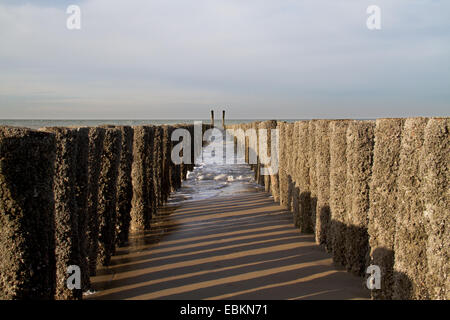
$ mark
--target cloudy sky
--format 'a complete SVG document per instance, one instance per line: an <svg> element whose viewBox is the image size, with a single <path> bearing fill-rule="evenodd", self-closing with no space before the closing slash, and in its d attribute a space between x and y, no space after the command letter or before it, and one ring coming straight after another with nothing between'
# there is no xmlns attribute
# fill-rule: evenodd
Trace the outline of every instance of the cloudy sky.
<svg viewBox="0 0 450 320"><path fill-rule="evenodd" d="M278 118L366 118L404 116L450 116L450 0L147 0L31 0L0 0L0 118L93 119L207 119L210 109L227 110L229 118ZM381 8L382 30L374 31L366 29L367 7L373 3ZM81 7L81 30L68 30L66 8L70 3Z"/></svg>

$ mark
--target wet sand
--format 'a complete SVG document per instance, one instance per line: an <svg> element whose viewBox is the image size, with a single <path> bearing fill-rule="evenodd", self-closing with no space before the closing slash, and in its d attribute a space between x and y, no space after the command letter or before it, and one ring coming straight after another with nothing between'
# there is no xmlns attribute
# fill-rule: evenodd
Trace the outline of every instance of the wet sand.
<svg viewBox="0 0 450 320"><path fill-rule="evenodd" d="M356 277L333 264L331 256L315 244L313 235L302 234L292 225L292 216L281 207L265 192L248 191L238 195L184 203L178 207L168 207L160 210L160 215L153 223L152 231L131 236L130 246L118 249L109 267L100 269L97 276L91 278L96 293L84 298L89 299L255 299L261 300L276 299L369 299L370 293L365 287L365 279Z"/></svg>

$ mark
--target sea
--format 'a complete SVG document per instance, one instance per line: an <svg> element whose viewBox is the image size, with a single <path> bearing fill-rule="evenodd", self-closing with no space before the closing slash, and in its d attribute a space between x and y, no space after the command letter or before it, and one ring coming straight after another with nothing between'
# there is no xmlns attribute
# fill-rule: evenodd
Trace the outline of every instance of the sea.
<svg viewBox="0 0 450 320"><path fill-rule="evenodd" d="M216 197L237 195L252 190L257 190L263 188L255 182L254 173L248 164L238 155L234 153L227 159L226 150L234 150L234 140L232 136L228 135L224 135L223 140L214 140L204 147L201 153L196 160L194 170L187 173L187 179L182 183L182 187L169 197L169 204L177 204L185 202L212 198ZM223 150L219 155L219 149Z"/></svg>
<svg viewBox="0 0 450 320"><path fill-rule="evenodd" d="M44 127L63 126L95 126L108 124L115 125L127 125L131 126L146 125L152 125L175 124L184 123L191 124L197 121L201 121L204 123L210 123L211 119L185 120L187 119L153 120L112 120L108 119L100 120L59 120L37 119L0 119L0 126L12 126L25 127L33 129L36 129ZM268 119L227 119L225 124L234 124L258 121L264 121ZM282 119L281 121L294 122L292 121L299 121L290 119L288 120ZM216 119L216 124L221 124L221 120Z"/></svg>

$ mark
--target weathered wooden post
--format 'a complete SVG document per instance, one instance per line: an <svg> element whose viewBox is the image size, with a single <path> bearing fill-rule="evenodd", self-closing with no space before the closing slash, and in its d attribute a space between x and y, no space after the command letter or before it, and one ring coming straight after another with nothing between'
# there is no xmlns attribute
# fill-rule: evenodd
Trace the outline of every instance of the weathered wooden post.
<svg viewBox="0 0 450 320"><path fill-rule="evenodd" d="M41 132L27 129L1 126L0 131L0 256L0 300L19 299L53 299L56 282L55 271L55 255L54 196L53 189L56 146L55 135L51 133Z"/></svg>
<svg viewBox="0 0 450 320"><path fill-rule="evenodd" d="M225 110L223 110L222 113L222 126L224 130L225 128Z"/></svg>
<svg viewBox="0 0 450 320"><path fill-rule="evenodd" d="M211 110L211 127L214 127L214 112L215 111Z"/></svg>

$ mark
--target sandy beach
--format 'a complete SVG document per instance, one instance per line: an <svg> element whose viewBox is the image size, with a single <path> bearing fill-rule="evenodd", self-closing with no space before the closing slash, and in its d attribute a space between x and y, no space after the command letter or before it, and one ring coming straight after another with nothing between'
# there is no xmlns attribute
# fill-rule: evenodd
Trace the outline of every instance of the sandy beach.
<svg viewBox="0 0 450 320"><path fill-rule="evenodd" d="M238 195L186 202L177 207L162 208L152 226L152 230L145 233L131 235L129 246L118 249L109 266L99 270L97 276L90 278L96 293L84 298L91 299L305 299L368 299L371 295L365 287L363 278L357 277L334 265L331 256L315 243L313 235L302 234L292 225L292 215L279 206L268 193L249 190Z"/></svg>

